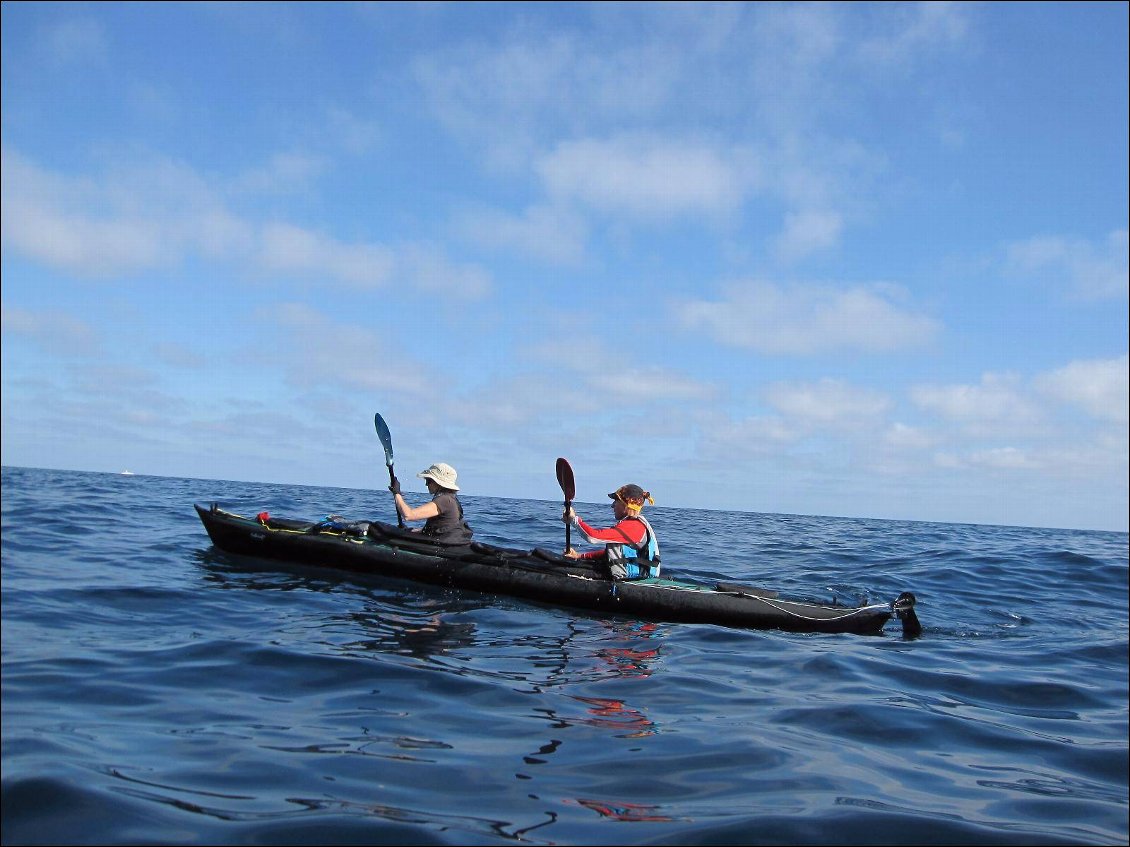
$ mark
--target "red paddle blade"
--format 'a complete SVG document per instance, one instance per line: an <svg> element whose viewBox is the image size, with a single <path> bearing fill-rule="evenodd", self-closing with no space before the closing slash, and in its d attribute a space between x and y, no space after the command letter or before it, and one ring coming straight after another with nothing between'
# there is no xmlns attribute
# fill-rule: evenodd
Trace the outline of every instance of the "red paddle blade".
<svg viewBox="0 0 1130 847"><path fill-rule="evenodd" d="M558 458L556 464L556 472L558 481L566 500L571 502L575 497L576 490L573 471L568 461L564 458Z"/></svg>

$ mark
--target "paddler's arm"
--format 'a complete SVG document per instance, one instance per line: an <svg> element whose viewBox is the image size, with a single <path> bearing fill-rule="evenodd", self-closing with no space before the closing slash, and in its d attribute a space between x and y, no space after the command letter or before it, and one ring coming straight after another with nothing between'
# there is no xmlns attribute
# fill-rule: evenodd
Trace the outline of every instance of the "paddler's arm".
<svg viewBox="0 0 1130 847"><path fill-rule="evenodd" d="M437 505L434 501L429 501L418 507L414 508L408 505L399 491L395 491L394 496L395 504L398 511L405 520L414 521L426 520L435 517L439 514L439 509Z"/></svg>
<svg viewBox="0 0 1130 847"><path fill-rule="evenodd" d="M570 507L563 513L563 521L571 523L579 529L589 543L596 544L605 544L603 540L595 535L602 531L592 527L577 515L574 508ZM606 550L602 549L578 553L575 549L571 548L563 554L568 558L583 559L599 559L605 557Z"/></svg>

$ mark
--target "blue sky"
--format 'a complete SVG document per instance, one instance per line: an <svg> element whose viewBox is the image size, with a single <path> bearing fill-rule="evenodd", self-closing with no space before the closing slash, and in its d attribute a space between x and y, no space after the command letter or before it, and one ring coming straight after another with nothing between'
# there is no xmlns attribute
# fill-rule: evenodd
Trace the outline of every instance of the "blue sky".
<svg viewBox="0 0 1130 847"><path fill-rule="evenodd" d="M631 480L652 491L658 506L1126 531L1128 507L1128 7L1126 3L749 4L29 3L3 3L2 464L373 489L375 514L390 509L374 411L388 420L406 490L424 492L412 474L438 460L455 465L465 494L559 500L554 460L569 458L584 502Z"/></svg>

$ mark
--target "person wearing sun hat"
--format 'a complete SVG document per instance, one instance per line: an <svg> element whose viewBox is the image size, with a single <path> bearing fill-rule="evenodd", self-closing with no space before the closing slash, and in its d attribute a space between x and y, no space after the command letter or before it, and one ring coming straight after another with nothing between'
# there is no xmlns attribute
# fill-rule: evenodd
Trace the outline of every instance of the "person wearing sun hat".
<svg viewBox="0 0 1130 847"><path fill-rule="evenodd" d="M449 464L439 462L418 473L417 477L424 479L432 500L414 508L408 505L401 493L399 481L394 479L389 488L393 493L397 510L405 521L426 521L421 533L445 544L469 544L473 531L464 519L463 509L456 495L460 488L456 485L457 473Z"/></svg>
<svg viewBox="0 0 1130 847"><path fill-rule="evenodd" d="M562 519L576 526L590 543L603 545L603 549L580 553L571 548L564 554L571 558L597 561L606 564L613 579L618 580L658 577L660 570L659 546L653 527L640 513L646 503L655 504L651 494L635 484L627 484L608 494L616 521L612 527L600 528L591 526L578 516L573 508L566 508Z"/></svg>

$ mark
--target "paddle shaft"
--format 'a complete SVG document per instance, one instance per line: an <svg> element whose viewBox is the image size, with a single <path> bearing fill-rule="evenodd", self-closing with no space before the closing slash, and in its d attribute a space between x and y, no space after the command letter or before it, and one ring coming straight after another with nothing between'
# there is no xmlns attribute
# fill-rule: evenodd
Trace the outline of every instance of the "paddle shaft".
<svg viewBox="0 0 1130 847"><path fill-rule="evenodd" d="M393 495L394 501L394 509L397 515L398 526L401 528L405 528L405 523L400 511L396 503L396 495L394 491ZM393 467L393 463L389 463L387 465L390 477L390 484L394 484L397 482Z"/></svg>
<svg viewBox="0 0 1130 847"><path fill-rule="evenodd" d="M567 555L571 546L571 520L566 522L565 537L565 547L564 551ZM571 507L571 500L565 498L564 507L566 511Z"/></svg>
<svg viewBox="0 0 1130 847"><path fill-rule="evenodd" d="M566 515L571 507L572 500L575 496L575 481L572 469L567 460L563 458L558 458L556 468L558 481L564 495L564 507ZM571 520L566 520L565 554L571 549Z"/></svg>
<svg viewBox="0 0 1130 847"><path fill-rule="evenodd" d="M390 431L381 415L377 413L374 418L375 428L384 450L391 485L395 486L397 482L394 470L393 450ZM396 503L396 493L393 491L394 505L399 528L404 528L405 524L403 517Z"/></svg>

